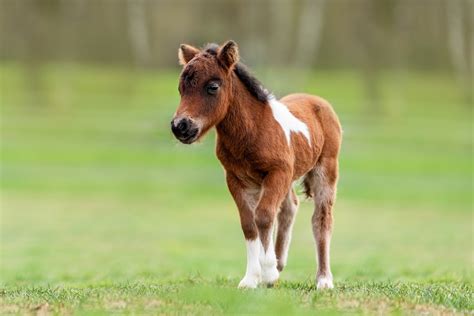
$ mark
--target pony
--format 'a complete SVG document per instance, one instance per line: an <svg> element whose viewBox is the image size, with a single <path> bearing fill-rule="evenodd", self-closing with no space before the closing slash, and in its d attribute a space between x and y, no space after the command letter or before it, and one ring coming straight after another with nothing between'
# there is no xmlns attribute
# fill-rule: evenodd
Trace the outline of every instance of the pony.
<svg viewBox="0 0 474 316"><path fill-rule="evenodd" d="M317 96L299 93L287 95L279 100L265 89L262 85L239 60L239 51L236 43L230 39L222 45L210 44L201 49L185 44L180 45L178 52L179 62L183 67L179 80L180 103L171 122L172 133L182 143L191 144L203 137L213 126L216 130L216 155L224 168L227 185L239 212L241 226L246 243L247 265L245 274L239 284L238 288L255 288L260 284L272 286L278 281L280 273L286 265L293 225L299 202L292 184L302 177L306 195L314 199L314 212L312 216L312 227L316 245L318 264L316 279L317 289L333 288L333 277L330 267L330 245L333 223L332 211L335 200L338 177L338 159L342 138L341 125L331 105L325 100ZM276 240L274 245L273 237L274 227L276 231Z"/></svg>

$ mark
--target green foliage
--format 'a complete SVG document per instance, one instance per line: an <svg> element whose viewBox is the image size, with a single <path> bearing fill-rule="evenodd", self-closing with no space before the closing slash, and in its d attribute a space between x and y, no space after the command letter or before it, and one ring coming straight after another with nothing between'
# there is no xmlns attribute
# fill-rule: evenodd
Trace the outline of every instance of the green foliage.
<svg viewBox="0 0 474 316"><path fill-rule="evenodd" d="M214 154L213 133L199 144L191 146L178 145L169 131L169 122L179 101L176 89L178 70L151 73L66 65L53 65L43 68L33 84L18 65L3 65L0 69L2 130L1 155L2 220L1 225L1 314L48 310L54 313L102 314L106 312L184 314L229 314L242 313L289 314L354 312L359 313L448 313L456 311L473 312L472 265L472 158L471 109L462 104L459 88L445 75L437 73L382 73L380 111L375 113L366 108L363 90L357 75L350 71L311 73L273 69L258 76L278 94L298 90L318 94L331 101L340 115L344 130L344 143L341 158L341 177L336 207L332 262L336 290L320 293L314 289L315 254L310 226L311 201L303 201L297 220L288 264L276 288L242 292L235 288L245 269L245 250L235 207L226 189L222 170ZM283 72L290 76L279 81Z"/></svg>

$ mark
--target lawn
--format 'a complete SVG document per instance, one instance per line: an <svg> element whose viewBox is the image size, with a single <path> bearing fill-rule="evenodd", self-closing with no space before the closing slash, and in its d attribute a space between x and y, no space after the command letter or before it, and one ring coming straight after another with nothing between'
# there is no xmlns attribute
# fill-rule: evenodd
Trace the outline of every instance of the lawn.
<svg viewBox="0 0 474 316"><path fill-rule="evenodd" d="M199 144L191 146L178 145L169 131L169 122L179 101L177 87L178 69L150 72L61 64L45 66L33 80L17 64L2 64L0 69L1 139L1 275L0 314L51 313L101 314L108 313L143 314L227 314L264 313L268 314L361 313L417 313L442 314L474 312L473 282L472 151L472 105L464 104L454 78L442 73L383 72L380 82L382 101L376 112L367 107L360 78L355 71L326 71L312 72L278 69L258 71L259 77L280 96L289 91L303 91L318 94L332 101L343 123L344 141L341 157L341 176L335 213L335 227L331 258L336 289L319 293L315 288L315 252L310 225L311 201L303 201L296 222L288 263L276 288L245 291L235 289L245 270L245 248L236 209L226 188L222 169L214 155L214 132ZM286 72L292 80L278 81Z"/></svg>

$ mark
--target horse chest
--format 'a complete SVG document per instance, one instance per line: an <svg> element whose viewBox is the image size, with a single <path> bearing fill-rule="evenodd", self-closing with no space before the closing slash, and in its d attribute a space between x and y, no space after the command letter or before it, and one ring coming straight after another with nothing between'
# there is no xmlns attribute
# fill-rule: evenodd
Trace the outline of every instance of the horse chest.
<svg viewBox="0 0 474 316"><path fill-rule="evenodd" d="M226 171L234 174L244 182L255 184L261 184L266 174L265 167L260 161L258 154L245 151L233 152L224 145L217 143L216 153L218 158Z"/></svg>

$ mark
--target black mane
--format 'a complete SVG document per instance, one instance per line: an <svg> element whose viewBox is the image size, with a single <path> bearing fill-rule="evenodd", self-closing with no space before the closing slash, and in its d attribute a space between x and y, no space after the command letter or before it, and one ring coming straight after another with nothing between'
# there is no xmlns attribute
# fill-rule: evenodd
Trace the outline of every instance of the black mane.
<svg viewBox="0 0 474 316"><path fill-rule="evenodd" d="M252 75L247 67L242 63L238 62L234 68L234 72L239 79L244 85L253 97L262 102L266 102L269 98L270 94L268 90L264 88L260 81ZM218 51L219 46L217 44L211 43L204 48L204 52L208 53L212 55L216 56Z"/></svg>

